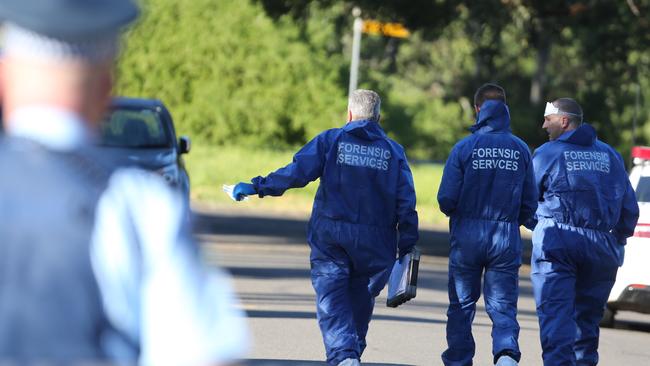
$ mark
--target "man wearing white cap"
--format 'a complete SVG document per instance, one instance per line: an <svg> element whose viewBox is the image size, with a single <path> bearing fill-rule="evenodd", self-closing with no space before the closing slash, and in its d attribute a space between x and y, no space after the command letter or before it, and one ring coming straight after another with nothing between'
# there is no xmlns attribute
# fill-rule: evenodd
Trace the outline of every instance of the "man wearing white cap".
<svg viewBox="0 0 650 366"><path fill-rule="evenodd" d="M0 139L0 164L4 172L0 185L0 364L32 364L63 365L82 364L204 365L225 364L242 357L246 345L244 324L234 305L232 290L223 274L208 272L202 265L197 247L187 231L182 198L169 189L159 176L133 169L122 170L111 165L109 157L92 147L92 142L110 97L112 74L121 29L137 17L138 8L129 0L1 0L0 18L4 22L2 84L6 137Z"/></svg>
<svg viewBox="0 0 650 366"><path fill-rule="evenodd" d="M629 182L621 156L612 147L597 139L595 129L582 121L583 113L579 104L571 98L560 98L546 105L543 128L548 132L550 141L536 150L533 156L535 179L539 192L539 200L535 218L525 224L534 231L531 275L539 320L544 366L596 365L598 361L599 322L602 317L606 301L615 279L618 266L622 264L626 238L632 235L638 218L639 211L634 192Z"/></svg>

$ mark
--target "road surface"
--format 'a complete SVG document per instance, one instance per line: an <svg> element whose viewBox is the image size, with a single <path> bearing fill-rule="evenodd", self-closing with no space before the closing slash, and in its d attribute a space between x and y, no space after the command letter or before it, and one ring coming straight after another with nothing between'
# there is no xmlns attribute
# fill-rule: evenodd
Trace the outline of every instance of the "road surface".
<svg viewBox="0 0 650 366"><path fill-rule="evenodd" d="M221 208L199 207L196 213L195 234L203 245L206 259L229 270L234 278L234 283L248 317L254 345L247 365L257 366L324 365L324 349L316 320L314 295L309 276L309 250L305 240L306 221L305 217L262 216ZM385 291L379 296L368 336L368 346L362 358L362 365L442 365L440 355L446 347L445 334L447 294L447 235L444 230L423 230L423 238L419 244L425 253L421 262L417 299L395 309L385 307ZM616 329L602 329L600 348L601 365L650 365L650 317L633 313L619 313ZM528 265L521 269L520 294L518 318L521 327L520 340L522 355L521 365L532 366L542 365L537 322ZM474 365L492 365L491 342L491 324L481 299L473 327L477 347Z"/></svg>

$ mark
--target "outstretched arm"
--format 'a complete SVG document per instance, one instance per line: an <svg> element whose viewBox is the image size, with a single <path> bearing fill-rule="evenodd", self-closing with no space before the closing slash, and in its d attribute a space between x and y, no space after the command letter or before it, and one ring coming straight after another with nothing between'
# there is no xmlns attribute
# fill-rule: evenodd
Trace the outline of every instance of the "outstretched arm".
<svg viewBox="0 0 650 366"><path fill-rule="evenodd" d="M326 156L328 149L327 132L319 135L313 139L302 148L294 155L292 163L271 173L265 177L259 176L251 180L256 193L261 197L268 196L281 196L287 189L303 187L312 181L320 177L324 168Z"/></svg>

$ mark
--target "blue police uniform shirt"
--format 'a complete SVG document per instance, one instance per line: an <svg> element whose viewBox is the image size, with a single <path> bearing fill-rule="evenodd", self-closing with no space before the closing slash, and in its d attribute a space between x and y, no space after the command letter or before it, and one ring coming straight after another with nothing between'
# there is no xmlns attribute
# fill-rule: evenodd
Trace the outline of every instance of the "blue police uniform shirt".
<svg viewBox="0 0 650 366"><path fill-rule="evenodd" d="M637 201L627 175L622 157L610 146L598 140L594 128L586 123L574 130L566 132L554 141L547 142L536 150L533 157L535 168L535 180L541 195L535 219L551 219L562 224L612 233L619 244L625 244L627 238L633 234L639 212ZM537 220L532 220L526 225L532 230Z"/></svg>
<svg viewBox="0 0 650 366"><path fill-rule="evenodd" d="M519 223L523 223L533 217L537 204L537 192L534 182L531 156L527 145L521 140L510 133L510 120L508 108L504 102L489 100L482 105L477 118L477 122L471 129L473 133L457 143L452 150L445 166L438 195L440 210L448 216Z"/></svg>
<svg viewBox="0 0 650 366"><path fill-rule="evenodd" d="M137 360L142 365L195 364L210 362L226 362L243 357L247 347L247 333L242 314L236 307L233 291L225 274L218 271L207 272L202 265L197 247L191 239L185 224L182 198L166 186L164 182L153 174L135 169L121 169L112 174L98 202L89 250L93 273L96 278L106 318L122 339L103 339L103 351L112 361L132 363ZM79 117L63 110L47 107L33 107L16 111L7 128L8 135L29 139L55 151L72 151L87 144L90 135ZM130 342L137 347L125 346Z"/></svg>
<svg viewBox="0 0 650 366"><path fill-rule="evenodd" d="M393 231L397 228L399 232L398 247L401 254L408 252L418 240L416 202L413 178L403 148L387 136L378 123L366 120L348 122L344 127L327 130L315 137L296 153L292 163L264 177L256 177L252 181L260 197L282 195L288 188L303 187L313 180L320 178L320 184L315 197L311 218L323 217L348 223L382 227Z"/></svg>

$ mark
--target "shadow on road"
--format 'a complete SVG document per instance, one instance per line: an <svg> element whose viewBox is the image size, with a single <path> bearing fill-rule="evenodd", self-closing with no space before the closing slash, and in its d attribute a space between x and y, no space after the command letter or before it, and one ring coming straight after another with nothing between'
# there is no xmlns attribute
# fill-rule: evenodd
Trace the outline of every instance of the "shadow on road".
<svg viewBox="0 0 650 366"><path fill-rule="evenodd" d="M240 292L238 297L247 303L260 303L276 305L315 305L315 295L312 293L308 295L304 294L274 293L262 293Z"/></svg>
<svg viewBox="0 0 650 366"><path fill-rule="evenodd" d="M240 278L261 279L292 279L303 278L308 282L310 279L310 273L309 269L297 268L275 267L271 268L259 267L227 267L227 269L232 275ZM421 266L418 278L418 288L434 290L446 292L447 290L448 276L447 271L427 270ZM523 296L532 296L532 285L529 278L521 275L520 282L520 294Z"/></svg>
<svg viewBox="0 0 650 366"><path fill-rule="evenodd" d="M247 318L276 318L299 319L316 319L316 315L315 312L300 311L286 311L264 310L247 310ZM419 317L407 316L402 316L379 314L374 314L372 318L374 321L379 320L425 323L438 324L446 324L446 322L441 320L431 319Z"/></svg>
<svg viewBox="0 0 650 366"><path fill-rule="evenodd" d="M234 236L247 235L274 237L279 237L285 239L286 244L297 244L304 245L306 241L306 233L307 221L277 217L237 216L227 216L213 213L203 212L193 212L193 232L196 234L207 234L230 235Z"/></svg>
<svg viewBox="0 0 650 366"><path fill-rule="evenodd" d="M614 329L630 330L634 331L645 332L647 333L650 332L650 323L637 321L619 320L615 321Z"/></svg>
<svg viewBox="0 0 650 366"><path fill-rule="evenodd" d="M261 279L290 279L303 278L308 281L310 280L310 269L297 268L275 267L271 268L263 267L248 267L232 266L226 268L232 275L240 278ZM420 267L418 279L418 287L424 289L429 289L443 291L447 291L447 286L448 276L446 271L427 270Z"/></svg>
<svg viewBox="0 0 650 366"><path fill-rule="evenodd" d="M304 278L308 280L310 277L310 273L309 269L289 268L274 268L252 267L227 267L227 270L234 276L242 278L263 279L274 279Z"/></svg>
<svg viewBox="0 0 650 366"><path fill-rule="evenodd" d="M304 245L306 241L307 220L291 219L279 217L267 217L243 215L234 216L202 211L198 211L193 214L194 233L198 235L205 234L232 236L260 236L280 238L283 243ZM418 244L424 254L435 256L447 257L449 253L449 233L445 230L421 229ZM530 259L532 243L529 239L524 239L523 263L529 263Z"/></svg>
<svg viewBox="0 0 650 366"><path fill-rule="evenodd" d="M251 360L247 360L245 364L247 366L299 366L304 365L323 366L328 365L324 362L320 361L296 360L283 360L261 359L253 359ZM372 366L415 366L408 364L381 363L367 362L363 362L363 365Z"/></svg>

